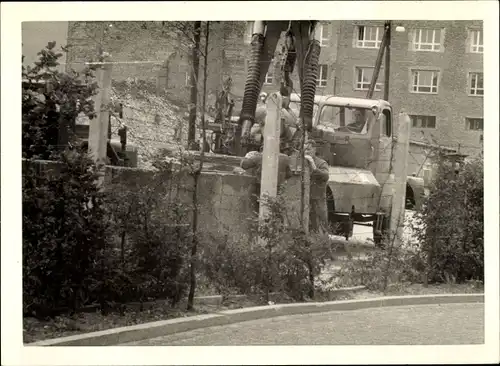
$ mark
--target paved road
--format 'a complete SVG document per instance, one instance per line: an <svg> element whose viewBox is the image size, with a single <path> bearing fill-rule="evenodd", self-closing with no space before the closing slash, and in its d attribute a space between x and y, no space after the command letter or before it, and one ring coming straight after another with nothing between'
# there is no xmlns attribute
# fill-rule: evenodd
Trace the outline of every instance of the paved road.
<svg viewBox="0 0 500 366"><path fill-rule="evenodd" d="M238 323L225 326L210 327L122 345L159 346L169 346L248 345L440 345L479 344L484 343L484 304L448 304L446 305L429 305L377 308L352 311L334 312L279 317Z"/></svg>

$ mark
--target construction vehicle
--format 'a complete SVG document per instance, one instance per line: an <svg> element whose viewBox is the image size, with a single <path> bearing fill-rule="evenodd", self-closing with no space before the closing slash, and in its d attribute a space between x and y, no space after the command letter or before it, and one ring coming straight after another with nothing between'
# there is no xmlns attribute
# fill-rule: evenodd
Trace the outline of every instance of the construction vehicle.
<svg viewBox="0 0 500 366"><path fill-rule="evenodd" d="M249 137L251 129L255 121L255 112L260 91L280 37L285 31L285 42L281 53L282 77L280 93L290 101L288 108L297 119L298 130L292 138L296 142L303 132L312 137L322 139L327 143L325 148L318 154L330 164L330 178L327 189L328 218L334 233L348 238L352 235L354 223L372 223L374 242L379 245L390 228L390 219L394 180L391 168L395 126L394 112L388 100L388 71L391 22L385 23L383 40L376 60L373 78L366 98L345 98L334 96L315 96L318 62L320 50L317 21L256 21L254 23L247 77L242 106L239 118L226 113L224 127L219 129L218 140L225 139L225 149L214 149L215 153L242 156L251 149L253 143ZM422 178L412 177L407 180L407 191L412 194L407 199L407 208L421 205L424 190ZM384 52L386 52L386 75L385 100L372 99ZM296 62L304 67L298 69L301 94L293 93L293 86L290 77ZM213 130L223 125L219 122L211 126Z"/></svg>

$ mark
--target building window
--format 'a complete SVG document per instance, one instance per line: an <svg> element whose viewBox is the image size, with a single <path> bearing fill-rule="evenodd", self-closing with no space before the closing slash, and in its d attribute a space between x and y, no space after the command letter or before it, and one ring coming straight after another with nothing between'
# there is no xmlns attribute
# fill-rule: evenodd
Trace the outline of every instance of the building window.
<svg viewBox="0 0 500 366"><path fill-rule="evenodd" d="M468 130L481 131L483 130L483 118L466 118L466 126Z"/></svg>
<svg viewBox="0 0 500 366"><path fill-rule="evenodd" d="M441 50L441 43L442 39L441 39L443 31L439 29L418 29L414 31L413 48L416 51L435 51L437 52Z"/></svg>
<svg viewBox="0 0 500 366"><path fill-rule="evenodd" d="M382 40L383 34L383 27L379 27L357 26L356 42L355 45L359 48L379 48Z"/></svg>
<svg viewBox="0 0 500 366"><path fill-rule="evenodd" d="M270 65L269 70L266 74L264 82L265 85L272 85L273 83L273 73Z"/></svg>
<svg viewBox="0 0 500 366"><path fill-rule="evenodd" d="M328 65L324 64L319 64L321 65L318 65L319 74L316 82L316 86L319 87L323 87L327 86L328 69Z"/></svg>
<svg viewBox="0 0 500 366"><path fill-rule="evenodd" d="M473 53L483 53L483 48L484 50L483 43L483 31L481 30L470 30L469 32L470 48L470 52Z"/></svg>
<svg viewBox="0 0 500 366"><path fill-rule="evenodd" d="M472 72L470 73L469 74L469 95L479 96L483 96L484 91L483 80L483 73L477 72Z"/></svg>
<svg viewBox="0 0 500 366"><path fill-rule="evenodd" d="M421 93L438 94L438 87L439 71L427 70L412 70L412 92L417 93Z"/></svg>
<svg viewBox="0 0 500 366"><path fill-rule="evenodd" d="M436 116L415 115L410 115L410 118L412 123L412 127L415 128L436 128Z"/></svg>
<svg viewBox="0 0 500 366"><path fill-rule="evenodd" d="M374 68L370 67L355 67L355 77L356 83L355 90L368 90L373 76ZM375 91L381 91L383 83L376 81L375 87ZM383 70L381 69L379 73L379 78Z"/></svg>
<svg viewBox="0 0 500 366"><path fill-rule="evenodd" d="M330 44L329 43L328 25L324 24L320 24L320 46L322 47L326 47Z"/></svg>

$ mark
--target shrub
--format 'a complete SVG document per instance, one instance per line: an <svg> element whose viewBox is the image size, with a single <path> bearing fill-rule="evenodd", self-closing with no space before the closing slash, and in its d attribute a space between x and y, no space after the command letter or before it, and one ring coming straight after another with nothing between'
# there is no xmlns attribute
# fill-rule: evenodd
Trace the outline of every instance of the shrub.
<svg viewBox="0 0 500 366"><path fill-rule="evenodd" d="M212 282L216 284L216 288L222 293L235 289L244 294L253 293L259 293L282 292L298 300L314 296L314 279L319 273L326 260L332 257L332 243L326 235L312 234L307 235L300 230L290 226L285 216L285 204L283 196L279 195L276 199L267 198L263 204L268 204L269 214L265 220L259 224L257 219L253 219L255 230L263 240L256 238L243 238L239 241L230 242L226 239L206 238L203 246L202 261L203 274Z"/></svg>
<svg viewBox="0 0 500 366"><path fill-rule="evenodd" d="M88 279L93 275L95 258L105 247L108 225L107 213L104 209L104 197L95 184L98 175L93 164L85 155L68 152L60 154L60 164L54 165L56 171L43 173L40 169L40 163L25 160L23 177L23 308L25 313L32 313L36 315L45 315L60 307L69 307L75 309L88 302L92 295L89 290Z"/></svg>
<svg viewBox="0 0 500 366"><path fill-rule="evenodd" d="M117 292L117 299L132 301L145 301L151 299L170 299L173 304L177 303L186 291L188 282L185 265L191 240L187 218L189 211L181 201L181 176L169 166L162 166L149 176L135 172L127 179L119 180L108 186L109 209L112 213L114 233L115 251L119 257L118 264L126 275L133 289L121 294Z"/></svg>
<svg viewBox="0 0 500 366"><path fill-rule="evenodd" d="M482 158L478 158L464 163L459 170L443 156L440 160L436 177L432 182L429 195L426 199L421 212L417 216L417 226L415 230L418 236L420 244L417 249L425 256L427 267L427 279L432 282L455 281L460 283L470 279L479 280L484 280L484 237L483 194L484 188L483 174L484 170Z"/></svg>

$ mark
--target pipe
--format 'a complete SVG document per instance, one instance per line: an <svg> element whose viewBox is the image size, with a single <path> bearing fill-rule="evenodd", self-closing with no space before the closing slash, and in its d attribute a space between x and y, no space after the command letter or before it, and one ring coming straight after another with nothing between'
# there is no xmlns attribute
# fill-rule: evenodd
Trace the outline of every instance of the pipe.
<svg viewBox="0 0 500 366"><path fill-rule="evenodd" d="M254 23L250 54L248 64L248 72L245 87L242 108L240 118L240 126L242 127L243 135L253 125L255 118L255 111L260 90L260 77L261 71L260 58L263 51L264 41L265 22L261 21L255 21Z"/></svg>

